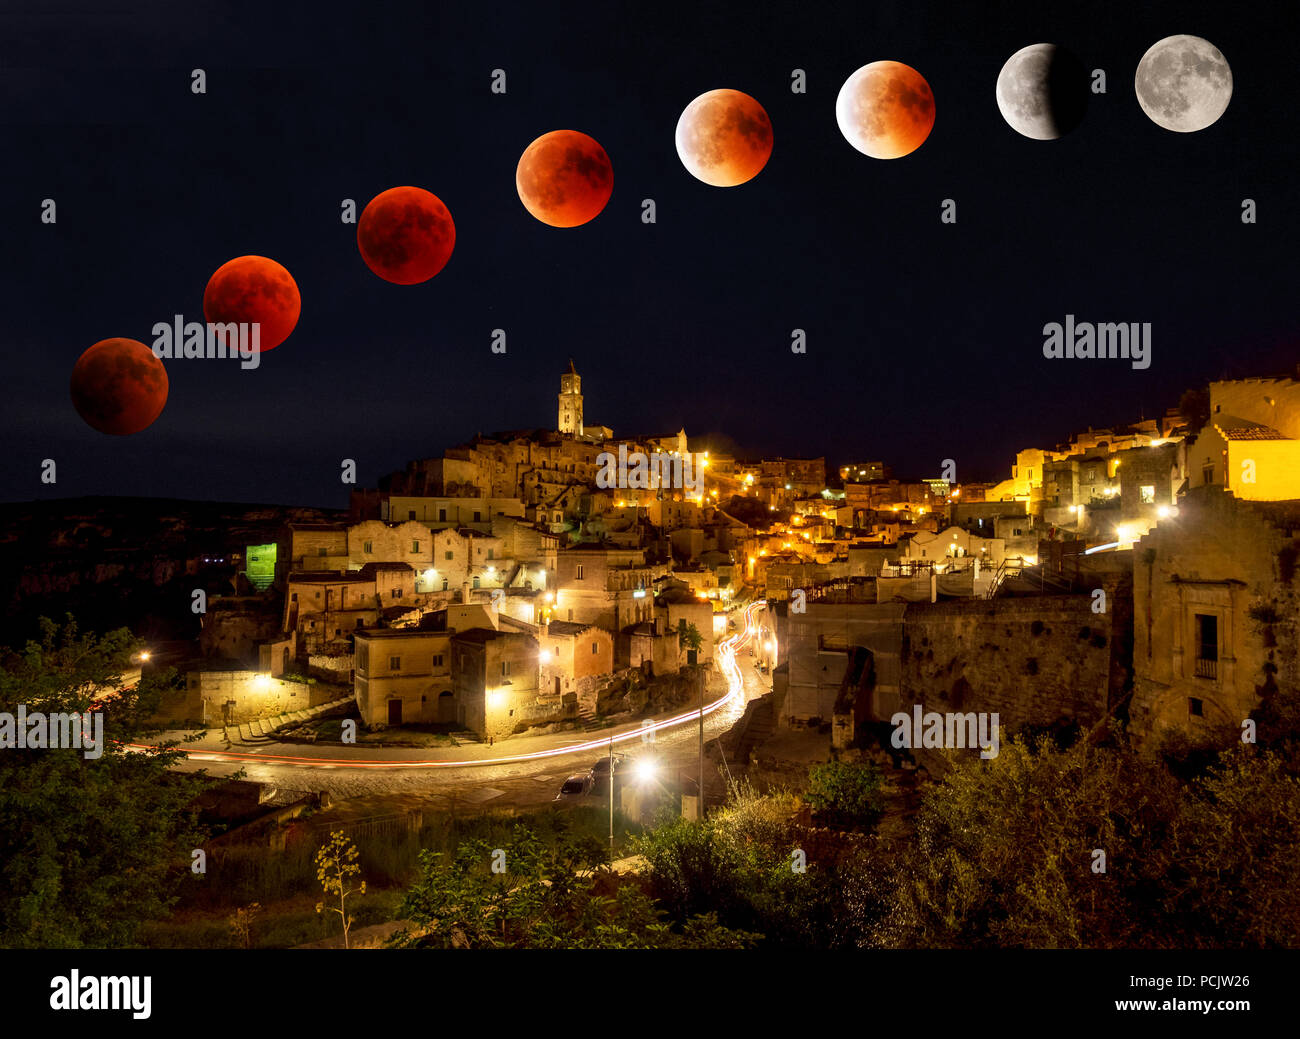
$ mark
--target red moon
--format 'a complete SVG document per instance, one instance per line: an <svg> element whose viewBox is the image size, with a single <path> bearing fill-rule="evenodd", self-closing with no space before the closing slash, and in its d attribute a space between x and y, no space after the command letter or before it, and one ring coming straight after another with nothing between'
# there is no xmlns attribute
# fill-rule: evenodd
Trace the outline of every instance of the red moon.
<svg viewBox="0 0 1300 1039"><path fill-rule="evenodd" d="M71 378L71 398L77 412L88 425L102 433L117 435L130 435L144 430L156 420L163 410L168 398L169 382L164 363L142 342L125 338L110 338L95 343L82 354L74 367Z"/></svg>
<svg viewBox="0 0 1300 1039"><path fill-rule="evenodd" d="M242 323L259 324L260 352L266 352L281 344L295 328L300 315L301 301L298 287L286 268L275 261L262 256L248 255L233 259L222 265L209 279L204 293L203 304L205 319L209 324ZM223 336L228 346L236 345L229 336Z"/></svg>
<svg viewBox="0 0 1300 1039"><path fill-rule="evenodd" d="M441 271L451 257L455 243L455 226L447 206L434 194L419 187L401 186L383 191L369 202L358 221L357 242L363 259L372 272L387 281L401 285L413 285L429 280Z"/></svg>
<svg viewBox="0 0 1300 1039"><path fill-rule="evenodd" d="M545 134L533 141L525 150L518 163L516 174L517 191L525 209L538 220L553 227L575 227L589 222L601 213L611 197L613 185L612 165L607 154L597 141L582 132L570 130L557 130Z"/></svg>

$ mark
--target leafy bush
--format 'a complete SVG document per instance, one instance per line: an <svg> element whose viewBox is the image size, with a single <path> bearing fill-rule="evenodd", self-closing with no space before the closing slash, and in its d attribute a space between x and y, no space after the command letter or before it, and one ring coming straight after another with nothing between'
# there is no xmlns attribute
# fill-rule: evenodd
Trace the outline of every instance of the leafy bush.
<svg viewBox="0 0 1300 1039"><path fill-rule="evenodd" d="M809 773L809 786L806 796L811 805L821 813L826 821L840 825L868 827L875 824L884 810L881 769L874 763L853 764L839 761L833 761L813 766Z"/></svg>

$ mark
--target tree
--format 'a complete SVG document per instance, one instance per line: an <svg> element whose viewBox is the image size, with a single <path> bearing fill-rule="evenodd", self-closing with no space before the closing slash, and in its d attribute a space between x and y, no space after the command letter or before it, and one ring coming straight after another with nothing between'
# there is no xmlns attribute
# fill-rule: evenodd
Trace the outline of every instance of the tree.
<svg viewBox="0 0 1300 1039"><path fill-rule="evenodd" d="M715 915L703 914L690 917L679 928L664 919L664 912L635 880L618 877L607 869L604 844L592 837L574 839L565 835L549 848L527 827L518 827L504 847L494 848L480 839L462 841L451 854L422 852L419 877L403 898L398 913L415 926L392 937L391 945L412 948L739 948L752 946L758 936L720 926Z"/></svg>
<svg viewBox="0 0 1300 1039"><path fill-rule="evenodd" d="M702 648L703 642L702 636L695 625L682 618L678 623L676 631L679 643L679 648L697 653Z"/></svg>
<svg viewBox="0 0 1300 1039"><path fill-rule="evenodd" d="M232 937L240 948L247 949L251 948L251 929L253 920L261 913L262 909L260 903L255 902L243 907L238 907L228 918L228 927Z"/></svg>
<svg viewBox="0 0 1300 1039"><path fill-rule="evenodd" d="M1188 783L1175 776L1158 756L1139 754L1114 732L1109 743L1079 742L1063 749L1045 736L1032 745L1019 739L1004 744L996 760L959 762L926 797L916 821L916 838L893 867L893 906L872 938L876 944L911 947L1143 947L1150 948L1295 946L1300 940L1300 780L1286 773L1281 756L1242 747L1222 756L1201 779Z"/></svg>
<svg viewBox="0 0 1300 1039"><path fill-rule="evenodd" d="M1180 415L1187 424L1190 432L1194 434L1198 432L1208 423L1210 416L1210 397L1207 389L1188 389L1182 394L1179 401L1178 410Z"/></svg>
<svg viewBox="0 0 1300 1039"><path fill-rule="evenodd" d="M799 801L791 795L757 795L743 783L735 788L730 805L701 822L669 817L634 841L635 851L646 859L649 890L671 920L681 924L710 913L719 926L762 936L763 948L819 950L860 947L878 916L885 911L885 898L872 874L879 872L873 854L809 857L803 834L794 823Z"/></svg>
<svg viewBox="0 0 1300 1039"><path fill-rule="evenodd" d="M182 756L174 743L153 750L142 743L154 735L147 723L170 676L145 674L136 689L123 688L123 677L140 645L125 628L100 636L80 632L70 616L62 627L42 617L40 638L0 660L0 712L15 717L21 705L30 715L97 713L103 720L102 754L91 758L79 749L4 749L0 758L0 946L30 948L128 947L135 944L140 923L162 917L175 900L181 882L202 883L190 869L193 850L200 848L207 834L196 824L193 799L212 782L203 774L183 774L170 771Z"/></svg>
<svg viewBox="0 0 1300 1039"><path fill-rule="evenodd" d="M317 904L315 911L319 914L327 910L340 915L344 949L349 948L349 934L353 919L347 912L346 899L353 895L365 895L366 886L364 879L356 888L348 888L349 878L359 874L361 869L357 861L360 853L343 831L332 831L329 840L316 853L317 876L325 896L337 898L338 907L328 906L323 902Z"/></svg>

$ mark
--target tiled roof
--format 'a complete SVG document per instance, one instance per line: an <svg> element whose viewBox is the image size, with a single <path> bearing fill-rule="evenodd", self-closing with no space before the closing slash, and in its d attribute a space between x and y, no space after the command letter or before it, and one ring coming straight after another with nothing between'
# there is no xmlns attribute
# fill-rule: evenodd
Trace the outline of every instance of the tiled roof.
<svg viewBox="0 0 1300 1039"><path fill-rule="evenodd" d="M1216 429L1226 440L1235 441L1283 440L1291 439L1272 427L1230 415L1223 414L1215 418L1214 423Z"/></svg>

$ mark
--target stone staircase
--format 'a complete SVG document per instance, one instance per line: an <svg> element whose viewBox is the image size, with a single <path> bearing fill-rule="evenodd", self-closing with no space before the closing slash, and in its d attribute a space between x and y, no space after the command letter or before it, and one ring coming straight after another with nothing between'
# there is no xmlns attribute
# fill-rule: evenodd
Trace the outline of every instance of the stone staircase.
<svg viewBox="0 0 1300 1039"><path fill-rule="evenodd" d="M354 703L354 697L348 696L315 707L290 712L273 717L240 723L237 727L239 739L243 742L259 742L271 740L275 732L288 726L299 725L342 709Z"/></svg>

